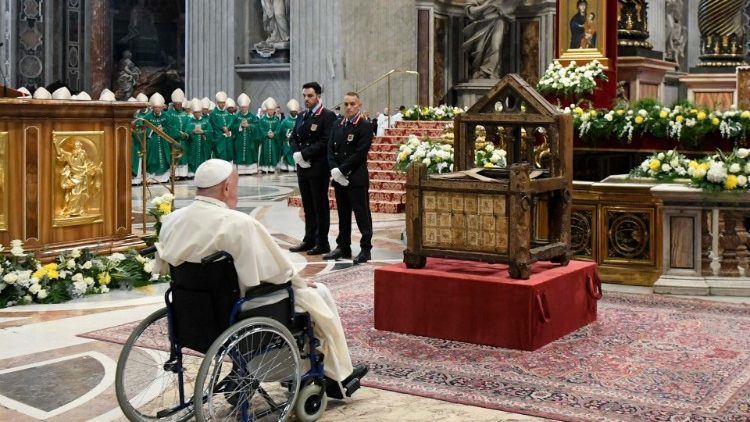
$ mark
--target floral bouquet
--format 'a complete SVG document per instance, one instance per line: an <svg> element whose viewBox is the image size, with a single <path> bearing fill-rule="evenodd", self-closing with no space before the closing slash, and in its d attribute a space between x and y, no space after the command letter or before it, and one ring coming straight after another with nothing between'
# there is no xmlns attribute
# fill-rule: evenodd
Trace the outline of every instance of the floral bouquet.
<svg viewBox="0 0 750 422"><path fill-rule="evenodd" d="M434 121L453 120L455 115L462 113L468 109L468 107L462 108L445 105L441 105L436 107L421 107L417 105L407 109L403 113L403 120L423 120Z"/></svg>
<svg viewBox="0 0 750 422"><path fill-rule="evenodd" d="M750 150L743 148L733 149L731 154L727 155L721 151L716 154L707 157L702 160L698 161L693 160L688 163L688 173L691 178L691 184L704 190L712 192L722 191L749 190L748 179L750 176L750 161L748 157Z"/></svg>
<svg viewBox="0 0 750 422"><path fill-rule="evenodd" d="M400 171L405 171L412 162L421 162L425 164L430 174L437 173L445 173L453 171L453 157L454 153L453 146L449 144L443 144L428 138L421 140L414 135L410 135L405 143L400 145L397 157L396 169Z"/></svg>
<svg viewBox="0 0 750 422"><path fill-rule="evenodd" d="M172 213L172 204L174 200L174 195L168 192L160 196L155 197L151 201L152 206L148 209L148 213L153 216L156 220L154 227L156 232L156 238L158 238L162 222L162 216Z"/></svg>
<svg viewBox="0 0 750 422"><path fill-rule="evenodd" d="M540 79L536 86L537 91L544 95L548 95L558 97L564 97L588 95L593 94L597 80L607 81L608 79L603 66L598 60L594 60L582 66L578 66L575 61L571 61L567 67L563 67L558 60L551 63Z"/></svg>
<svg viewBox="0 0 750 422"><path fill-rule="evenodd" d="M488 143L483 149L480 149L475 152L475 161L477 167L492 168L503 168L507 166L507 154L505 150L495 147L492 143Z"/></svg>
<svg viewBox="0 0 750 422"><path fill-rule="evenodd" d="M125 288L142 286L156 282L168 281L169 277L152 276L153 260L139 255L137 251L131 249L125 253L114 253L109 256L98 256L88 249L75 249L62 253L52 262L43 264L30 253L24 252L22 240L12 240L10 255L0 256L0 308L21 304L38 303L58 303L91 294L107 293L111 288Z"/></svg>
<svg viewBox="0 0 750 422"><path fill-rule="evenodd" d="M649 157L642 162L641 165L632 170L630 174L631 177L646 177L653 178L661 182L673 181L675 179L687 176L689 167L690 160L675 150L660 152Z"/></svg>

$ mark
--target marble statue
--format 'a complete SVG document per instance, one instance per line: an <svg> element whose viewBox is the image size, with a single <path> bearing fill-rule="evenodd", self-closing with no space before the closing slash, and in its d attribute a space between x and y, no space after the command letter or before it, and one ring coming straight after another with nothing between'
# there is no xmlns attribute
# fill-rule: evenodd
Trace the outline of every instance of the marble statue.
<svg viewBox="0 0 750 422"><path fill-rule="evenodd" d="M140 70L131 59L133 54L128 50L125 50L118 66L118 72L116 82L116 98L123 100L126 100L132 96L141 74Z"/></svg>
<svg viewBox="0 0 750 422"><path fill-rule="evenodd" d="M267 36L265 43L271 45L285 44L289 42L289 32L288 9L286 0L261 0L263 12L263 24Z"/></svg>
<svg viewBox="0 0 750 422"><path fill-rule="evenodd" d="M508 21L512 19L512 15L523 0L468 0L464 10L471 23L464 28L465 41L462 46L464 50L469 52L470 64L470 74L472 79L499 79L501 75L501 68L503 39L509 27Z"/></svg>
<svg viewBox="0 0 750 422"><path fill-rule="evenodd" d="M666 12L666 25L667 29L666 48L666 56L678 64L682 62L687 41L686 31L682 22L683 10L683 0L666 0L665 8Z"/></svg>
<svg viewBox="0 0 750 422"><path fill-rule="evenodd" d="M156 63L159 58L159 36L154 16L150 10L146 7L145 0L138 0L131 10L128 26L128 33L119 40L117 43L127 45L129 50L135 53L135 56L142 65Z"/></svg>

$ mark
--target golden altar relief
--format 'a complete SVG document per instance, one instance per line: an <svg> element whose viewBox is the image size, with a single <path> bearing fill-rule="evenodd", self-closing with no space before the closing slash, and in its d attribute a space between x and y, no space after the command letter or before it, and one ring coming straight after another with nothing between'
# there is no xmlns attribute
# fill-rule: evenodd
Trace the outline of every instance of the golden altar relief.
<svg viewBox="0 0 750 422"><path fill-rule="evenodd" d="M9 153L8 148L9 141L8 132L0 132L0 231L7 231L8 223L8 195L9 189L7 185L8 178L7 175L9 167L8 158Z"/></svg>
<svg viewBox="0 0 750 422"><path fill-rule="evenodd" d="M102 189L103 163L101 155L104 132L53 132L53 142L55 151L52 175L53 179L54 211L53 226L69 226L102 222Z"/></svg>

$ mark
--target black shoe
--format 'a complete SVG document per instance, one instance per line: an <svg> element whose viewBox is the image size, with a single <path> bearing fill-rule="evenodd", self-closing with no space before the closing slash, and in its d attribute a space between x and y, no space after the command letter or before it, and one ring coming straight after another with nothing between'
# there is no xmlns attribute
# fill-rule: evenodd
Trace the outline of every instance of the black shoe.
<svg viewBox="0 0 750 422"><path fill-rule="evenodd" d="M353 264L357 265L358 264L365 263L370 260L371 260L371 255L369 251L361 251L353 260Z"/></svg>
<svg viewBox="0 0 750 422"><path fill-rule="evenodd" d="M361 364L357 364L359 365L354 366L352 374L341 382L345 385L355 378L360 380L368 373L369 369L367 365Z"/></svg>
<svg viewBox="0 0 750 422"><path fill-rule="evenodd" d="M323 255L322 259L329 260L336 260L342 258L349 259L353 258L350 250L341 250L343 249L337 247L334 250L327 254Z"/></svg>
<svg viewBox="0 0 750 422"><path fill-rule="evenodd" d="M330 252L330 248L329 247L325 247L325 248L319 246L315 246L315 247L307 251L307 255L319 255L324 254Z"/></svg>
<svg viewBox="0 0 750 422"><path fill-rule="evenodd" d="M295 246L289 248L289 251L294 252L302 252L307 251L313 248L314 244L303 242Z"/></svg>

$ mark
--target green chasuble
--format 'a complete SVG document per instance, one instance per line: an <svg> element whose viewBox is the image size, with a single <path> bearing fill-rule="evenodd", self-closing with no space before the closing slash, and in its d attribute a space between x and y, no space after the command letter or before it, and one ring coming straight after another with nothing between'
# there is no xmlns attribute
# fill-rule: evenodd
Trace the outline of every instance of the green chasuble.
<svg viewBox="0 0 750 422"><path fill-rule="evenodd" d="M186 128L189 135L190 145L189 149L190 153L188 161L188 168L189 172L194 173L200 164L211 158L213 130L208 117L202 115L201 119L190 119ZM204 133L202 134L196 134L195 129L200 126Z"/></svg>
<svg viewBox="0 0 750 422"><path fill-rule="evenodd" d="M192 116L183 110L178 111L173 108L169 108L165 113L169 115L173 119L174 123L173 133L170 133L174 140L180 143L182 147L182 156L177 165L184 165L188 164L189 156L189 137L186 131L187 125Z"/></svg>
<svg viewBox="0 0 750 422"><path fill-rule="evenodd" d="M296 125L296 119L289 114L281 123L279 130L279 137L282 142L280 152L286 164L293 166L295 165L293 157L293 152L290 146L289 142L289 138Z"/></svg>
<svg viewBox="0 0 750 422"><path fill-rule="evenodd" d="M279 137L279 130L281 123L276 116L269 116L264 114L259 120L260 145L259 160L258 166L275 168L278 163L280 155L278 139Z"/></svg>
<svg viewBox="0 0 750 422"><path fill-rule="evenodd" d="M213 137L215 158L219 158L228 161L233 161L233 143L234 133L231 133L231 136L225 136L223 129L223 127L227 127L230 131L234 121L234 116L229 113L225 110L220 110L217 106L209 114L209 120L213 128Z"/></svg>
<svg viewBox="0 0 750 422"><path fill-rule="evenodd" d="M251 113L244 114L238 112L235 116L233 127L231 129L234 135L234 163L240 165L248 165L257 163L258 159L259 129L259 121L258 117ZM248 123L248 127L241 127L244 120Z"/></svg>
<svg viewBox="0 0 750 422"><path fill-rule="evenodd" d="M147 139L146 145L147 149L147 173L159 175L169 171L171 164L171 147L168 142L155 133L152 129L146 127ZM173 135L176 126L174 118L163 112L157 117L153 112L149 112L144 118L156 126L160 126L168 134Z"/></svg>
<svg viewBox="0 0 750 422"><path fill-rule="evenodd" d="M143 118L148 114L146 109L137 111L134 115L133 129L131 136L132 144L131 171L132 177L137 177L140 166L141 158L140 154L141 148L141 138L143 135L144 126L142 122L135 119Z"/></svg>

